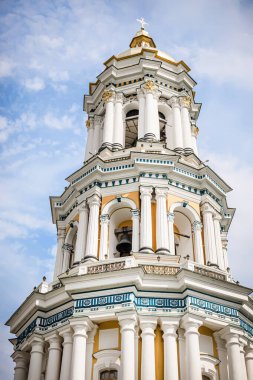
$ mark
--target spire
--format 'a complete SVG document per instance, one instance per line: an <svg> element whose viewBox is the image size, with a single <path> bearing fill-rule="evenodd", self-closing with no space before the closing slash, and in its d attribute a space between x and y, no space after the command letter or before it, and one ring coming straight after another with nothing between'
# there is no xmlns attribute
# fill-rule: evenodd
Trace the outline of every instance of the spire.
<svg viewBox="0 0 253 380"><path fill-rule="evenodd" d="M146 23L143 17L139 19L136 20L141 24L141 28L135 35L130 44L130 48L141 47L157 48L153 40L149 35L149 34L144 28L145 25L148 25L147 21Z"/></svg>

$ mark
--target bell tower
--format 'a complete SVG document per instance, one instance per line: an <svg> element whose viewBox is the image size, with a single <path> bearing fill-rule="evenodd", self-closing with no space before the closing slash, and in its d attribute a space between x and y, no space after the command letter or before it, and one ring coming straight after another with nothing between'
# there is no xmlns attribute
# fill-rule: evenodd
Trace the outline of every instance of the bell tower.
<svg viewBox="0 0 253 380"><path fill-rule="evenodd" d="M197 125L201 104L196 101L194 88L196 83L189 74L190 69L182 60L178 61L158 49L153 39L145 29L145 21L140 19L141 28L131 40L129 49L111 57L104 63L105 69L89 87L89 93L84 96L84 110L87 115L87 137L83 165L67 178L68 185L61 196L50 196L53 222L57 229L57 250L53 282L49 283L44 279L7 322L15 336L14 342L15 380L49 380L100 380L107 379L130 380L222 380L253 380L253 306L250 289L233 281L228 262L228 232L236 209L227 206L226 194L232 190L198 155L197 140L199 129Z"/></svg>

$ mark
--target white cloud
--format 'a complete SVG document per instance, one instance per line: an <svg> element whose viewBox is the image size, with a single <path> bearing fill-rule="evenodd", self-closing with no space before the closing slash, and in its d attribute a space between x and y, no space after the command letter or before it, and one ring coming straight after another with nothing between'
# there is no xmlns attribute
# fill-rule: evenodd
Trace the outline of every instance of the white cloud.
<svg viewBox="0 0 253 380"><path fill-rule="evenodd" d="M1 143L5 142L8 138L10 133L11 133L9 126L8 121L6 117L0 116L0 143Z"/></svg>
<svg viewBox="0 0 253 380"><path fill-rule="evenodd" d="M61 117L57 117L51 113L47 113L44 117L43 122L44 120L44 123L47 127L60 130L74 128L74 122L73 118L68 115L64 115Z"/></svg>
<svg viewBox="0 0 253 380"><path fill-rule="evenodd" d="M23 86L24 84L25 88L31 91L40 91L44 89L45 87L45 83L43 79L38 77L34 77L34 78L27 79L23 81Z"/></svg>
<svg viewBox="0 0 253 380"><path fill-rule="evenodd" d="M15 64L11 60L4 57L0 57L0 78L8 77L12 75Z"/></svg>

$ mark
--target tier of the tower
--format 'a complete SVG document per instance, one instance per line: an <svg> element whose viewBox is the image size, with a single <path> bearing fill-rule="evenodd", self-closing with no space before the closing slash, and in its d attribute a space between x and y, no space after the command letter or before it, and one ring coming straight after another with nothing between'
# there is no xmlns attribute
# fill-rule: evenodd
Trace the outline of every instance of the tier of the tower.
<svg viewBox="0 0 253 380"><path fill-rule="evenodd" d="M90 94L84 97L84 109L88 115L88 119L86 123L88 135L85 152L85 161L105 147L115 150L131 148L136 146L137 141L161 142L168 148L188 155L193 152L197 155L197 142L198 128L196 124L201 104L195 103L193 87L197 84L188 74L189 69L182 61L177 62L164 53L156 49L153 41L146 31L140 31L132 41L129 50L111 58L105 63L106 69L99 75L96 83L90 85Z"/></svg>

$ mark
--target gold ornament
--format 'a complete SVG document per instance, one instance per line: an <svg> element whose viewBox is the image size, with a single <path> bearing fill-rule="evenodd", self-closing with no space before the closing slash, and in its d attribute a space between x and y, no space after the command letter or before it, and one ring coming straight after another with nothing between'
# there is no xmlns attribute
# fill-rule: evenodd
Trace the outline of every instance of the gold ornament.
<svg viewBox="0 0 253 380"><path fill-rule="evenodd" d="M197 126L193 126L193 132L196 138L198 136L199 132L199 128Z"/></svg>
<svg viewBox="0 0 253 380"><path fill-rule="evenodd" d="M188 96L184 96L186 97L181 97L180 100L181 106L185 107L190 108L191 104L191 98Z"/></svg>
<svg viewBox="0 0 253 380"><path fill-rule="evenodd" d="M105 102L106 102L113 96L113 92L111 91L105 91L102 96L102 100Z"/></svg>
<svg viewBox="0 0 253 380"><path fill-rule="evenodd" d="M86 127L89 128L91 124L89 119L87 120L86 121Z"/></svg>
<svg viewBox="0 0 253 380"><path fill-rule="evenodd" d="M153 81L152 80L148 80L144 85L143 88L147 90L153 91L155 89L155 85Z"/></svg>

